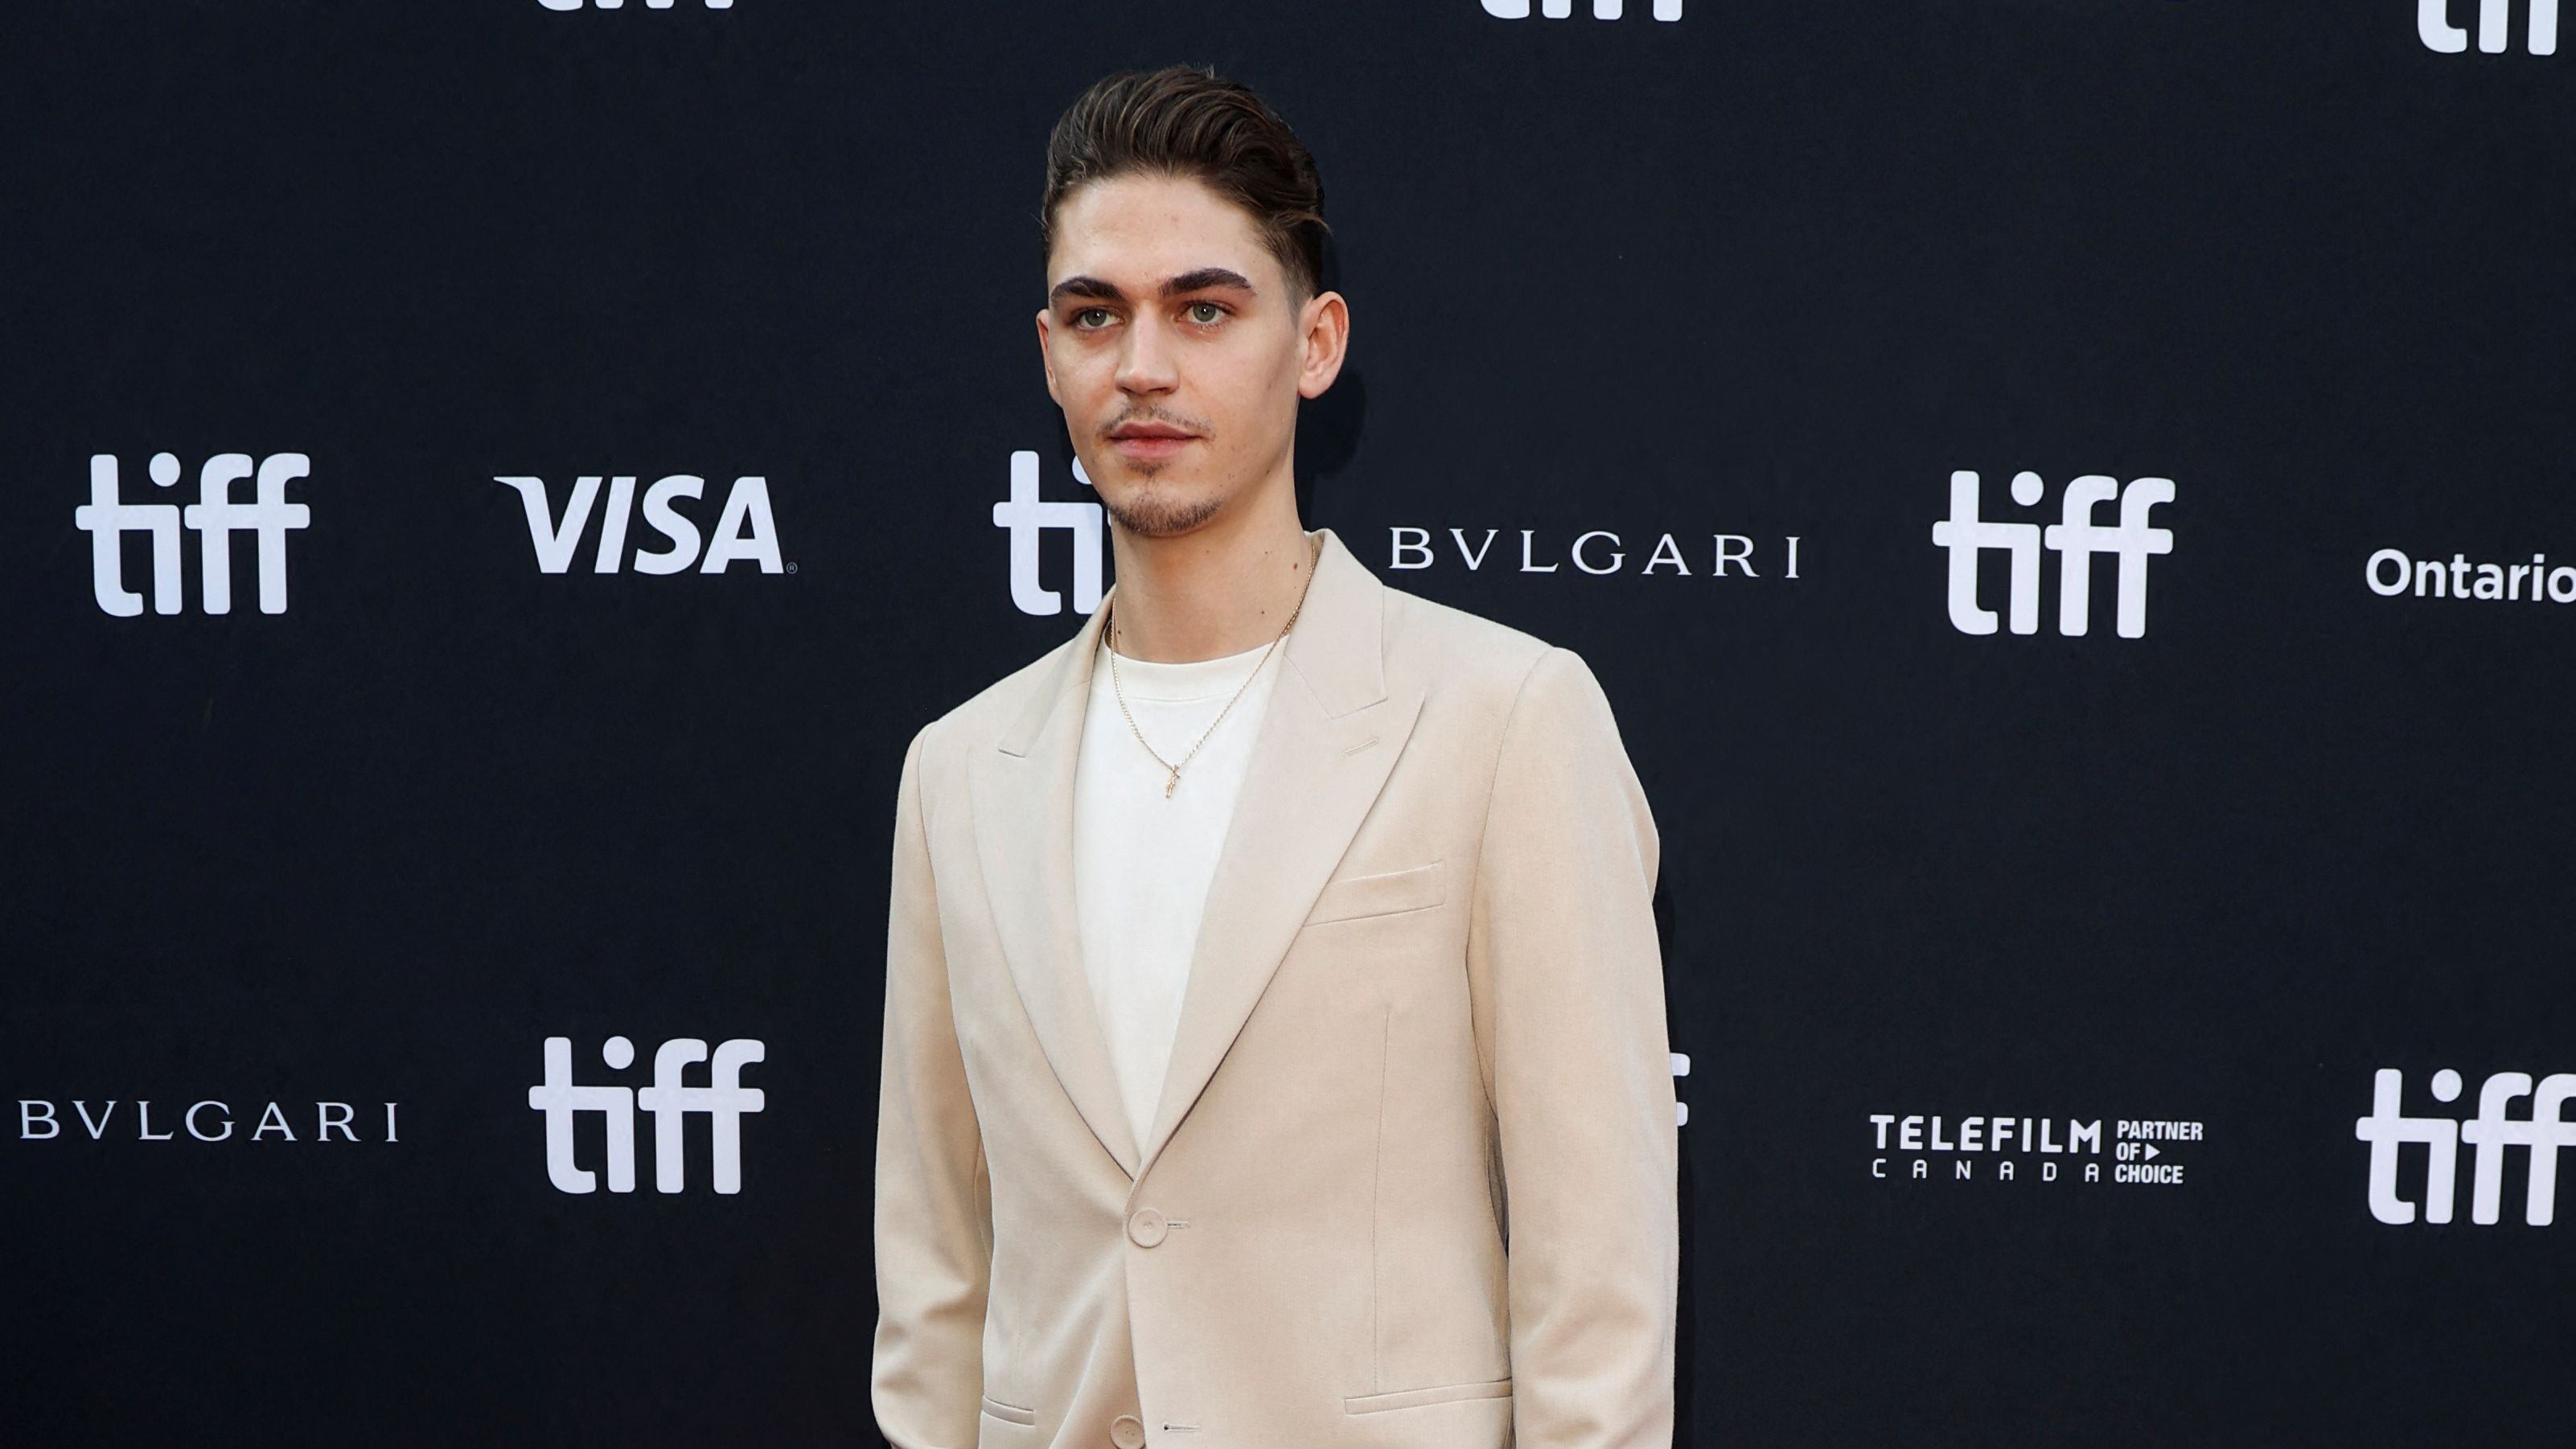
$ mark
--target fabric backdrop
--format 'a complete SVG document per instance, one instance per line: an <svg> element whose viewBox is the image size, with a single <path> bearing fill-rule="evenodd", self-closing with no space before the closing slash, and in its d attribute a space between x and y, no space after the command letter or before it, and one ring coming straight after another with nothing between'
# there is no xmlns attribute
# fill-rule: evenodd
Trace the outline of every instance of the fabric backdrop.
<svg viewBox="0 0 2576 1449"><path fill-rule="evenodd" d="M0 321L10 405L0 411L0 709L10 850L0 897L0 1439L36 1445L869 1444L871 1142L893 792L913 729L1072 632L1109 578L1104 539L1034 354L1041 141L1060 108L1107 69L1202 61L1263 91L1318 153L1354 328L1351 367L1302 424L1300 505L1389 581L1576 648L1604 680L1657 815L1683 1163L1683 1445L2539 1444L2562 1432L2576 1242L2559 1150L2576 1145L2570 642L2575 641L2576 71L2553 0L1225 0L905 4L887 0L18 0L0 13Z"/></svg>

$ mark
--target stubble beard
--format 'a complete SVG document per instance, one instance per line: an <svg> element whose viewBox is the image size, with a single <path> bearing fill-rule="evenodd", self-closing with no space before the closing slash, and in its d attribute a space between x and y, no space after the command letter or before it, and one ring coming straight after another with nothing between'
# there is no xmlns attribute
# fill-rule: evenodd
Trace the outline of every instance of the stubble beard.
<svg viewBox="0 0 2576 1449"><path fill-rule="evenodd" d="M1221 497L1156 484L1154 477L1164 469L1160 464L1136 469L1144 481L1124 500L1113 500L1105 490L1095 490L1104 509L1116 526L1135 536L1157 538L1180 536L1204 526L1222 507Z"/></svg>

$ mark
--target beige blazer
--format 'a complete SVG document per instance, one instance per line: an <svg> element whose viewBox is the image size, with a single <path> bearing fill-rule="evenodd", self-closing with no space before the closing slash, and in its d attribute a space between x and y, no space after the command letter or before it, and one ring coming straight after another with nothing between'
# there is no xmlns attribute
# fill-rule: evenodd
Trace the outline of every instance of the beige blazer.
<svg viewBox="0 0 2576 1449"><path fill-rule="evenodd" d="M894 835L875 1199L874 1410L897 1449L1174 1446L1178 1449L1640 1449L1671 1444L1678 1248L1676 1113L1653 896L1660 838L1600 686L1575 652L1383 584L1328 528L1210 887L1154 1130L1133 1141L1079 955L1070 843L1077 749L1102 609L1073 637L921 729L903 758Z"/></svg>

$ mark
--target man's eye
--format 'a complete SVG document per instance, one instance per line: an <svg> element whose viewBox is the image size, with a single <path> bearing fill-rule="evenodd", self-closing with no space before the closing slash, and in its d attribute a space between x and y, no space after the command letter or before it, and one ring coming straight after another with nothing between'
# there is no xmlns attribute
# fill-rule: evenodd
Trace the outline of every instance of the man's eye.
<svg viewBox="0 0 2576 1449"><path fill-rule="evenodd" d="M1108 325L1111 315L1107 309L1095 307L1083 309L1075 314L1073 320L1076 327L1085 330L1093 330Z"/></svg>
<svg viewBox="0 0 2576 1449"><path fill-rule="evenodd" d="M1202 325L1212 325L1222 320L1225 314L1223 308L1211 302L1202 301L1192 304L1189 310L1191 320Z"/></svg>

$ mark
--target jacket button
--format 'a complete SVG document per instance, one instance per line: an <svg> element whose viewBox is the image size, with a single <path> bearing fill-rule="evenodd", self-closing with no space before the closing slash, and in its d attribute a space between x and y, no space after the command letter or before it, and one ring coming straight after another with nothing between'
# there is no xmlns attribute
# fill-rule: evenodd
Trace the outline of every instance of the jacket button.
<svg viewBox="0 0 2576 1449"><path fill-rule="evenodd" d="M1140 1420L1132 1415L1120 1415L1111 1424L1111 1439L1118 1449L1143 1449L1147 1441L1144 1428Z"/></svg>
<svg viewBox="0 0 2576 1449"><path fill-rule="evenodd" d="M1141 1246L1150 1248L1162 1242L1167 1232L1167 1220L1163 1214L1153 1208L1143 1208L1132 1214L1128 1221L1127 1230L1132 1240ZM1140 1436L1135 1445L1124 1445L1121 1449L1134 1449L1143 1442ZM1136 1429L1141 1437L1142 1429L1140 1422Z"/></svg>

